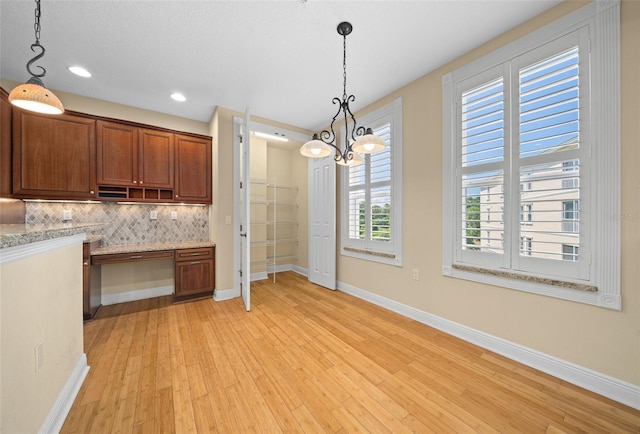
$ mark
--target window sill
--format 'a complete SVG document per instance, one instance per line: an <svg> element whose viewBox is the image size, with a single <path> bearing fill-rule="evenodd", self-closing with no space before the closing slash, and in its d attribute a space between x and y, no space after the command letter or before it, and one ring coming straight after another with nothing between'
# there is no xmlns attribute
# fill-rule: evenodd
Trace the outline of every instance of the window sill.
<svg viewBox="0 0 640 434"><path fill-rule="evenodd" d="M443 266L442 273L446 276L515 290L547 296L560 299L593 305L615 310L621 310L621 295L605 294L598 292L596 287L585 284L583 289L577 289L575 286L582 285L569 282L563 282L575 287L570 287L550 284L551 279L531 277L493 270L455 264L451 266ZM589 290L585 288L594 288Z"/></svg>
<svg viewBox="0 0 640 434"><path fill-rule="evenodd" d="M398 266L402 266L402 260L395 253L378 251L347 246L343 246L341 250L342 255L391 265Z"/></svg>

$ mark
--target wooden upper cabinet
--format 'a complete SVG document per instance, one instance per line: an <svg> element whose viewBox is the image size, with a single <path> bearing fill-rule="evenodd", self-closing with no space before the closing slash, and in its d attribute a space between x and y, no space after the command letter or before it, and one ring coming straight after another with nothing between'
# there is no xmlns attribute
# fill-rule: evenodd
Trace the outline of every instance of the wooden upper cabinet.
<svg viewBox="0 0 640 434"><path fill-rule="evenodd" d="M101 121L97 121L97 185L111 185L126 186L137 185L138 181L138 128L123 124Z"/></svg>
<svg viewBox="0 0 640 434"><path fill-rule="evenodd" d="M139 163L138 182L140 186L147 187L174 188L174 157L175 153L174 144L174 133L148 129L139 129L139 148L138 159Z"/></svg>
<svg viewBox="0 0 640 434"><path fill-rule="evenodd" d="M102 185L145 187L173 188L174 180L174 133L141 128L115 122L97 121L97 184Z"/></svg>
<svg viewBox="0 0 640 434"><path fill-rule="evenodd" d="M175 183L174 197L175 201L190 203L212 203L212 179L211 175L212 159L212 144L210 139L200 138L182 135L176 135L176 150Z"/></svg>
<svg viewBox="0 0 640 434"><path fill-rule="evenodd" d="M12 128L12 106L8 99L8 94L2 89L0 89L0 197L12 197L12 160L11 156Z"/></svg>
<svg viewBox="0 0 640 434"><path fill-rule="evenodd" d="M95 199L96 173L95 119L70 115L47 115L29 112L13 108L13 195L22 198L75 199Z"/></svg>

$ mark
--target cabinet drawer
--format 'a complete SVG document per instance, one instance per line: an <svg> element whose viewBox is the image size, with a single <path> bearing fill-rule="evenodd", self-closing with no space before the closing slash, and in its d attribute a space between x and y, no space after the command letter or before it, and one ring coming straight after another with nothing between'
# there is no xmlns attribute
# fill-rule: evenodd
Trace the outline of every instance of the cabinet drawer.
<svg viewBox="0 0 640 434"><path fill-rule="evenodd" d="M209 259L213 258L213 247L206 247L204 248L180 249L176 250L176 256L175 258L176 262L187 261L202 260Z"/></svg>
<svg viewBox="0 0 640 434"><path fill-rule="evenodd" d="M170 259L174 257L174 250L164 250L162 251L155 251L135 252L112 254L92 255L92 265L140 261L163 259Z"/></svg>

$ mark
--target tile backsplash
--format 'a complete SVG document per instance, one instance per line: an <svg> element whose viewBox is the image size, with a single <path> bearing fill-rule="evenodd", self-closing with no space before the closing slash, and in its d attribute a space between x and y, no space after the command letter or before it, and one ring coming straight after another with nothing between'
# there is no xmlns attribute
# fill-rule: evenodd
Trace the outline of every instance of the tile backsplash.
<svg viewBox="0 0 640 434"><path fill-rule="evenodd" d="M71 213L71 223L101 223L105 225L98 234L104 237L103 246L184 241L209 241L209 207L205 206L139 204L121 204L105 202L99 203L53 202L29 201L26 204L26 214L25 223L30 224L52 224L69 222L63 218L66 211ZM154 220L150 219L151 212L155 212L158 217ZM175 221L171 219L172 211L178 215Z"/></svg>

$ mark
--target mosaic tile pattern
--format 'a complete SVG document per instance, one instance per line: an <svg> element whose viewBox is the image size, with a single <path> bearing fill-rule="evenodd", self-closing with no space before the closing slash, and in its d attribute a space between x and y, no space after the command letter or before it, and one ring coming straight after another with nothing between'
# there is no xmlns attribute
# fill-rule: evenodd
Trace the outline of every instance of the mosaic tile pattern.
<svg viewBox="0 0 640 434"><path fill-rule="evenodd" d="M73 223L100 223L106 225L95 235L103 235L103 246L192 241L209 241L209 207L203 206L175 205L157 205L149 204L139 205L108 203L42 202L31 201L26 203L26 224L54 224L63 223L63 210L71 210ZM157 214L157 220L150 220L150 214L154 210ZM171 220L171 212L177 212L177 220Z"/></svg>

